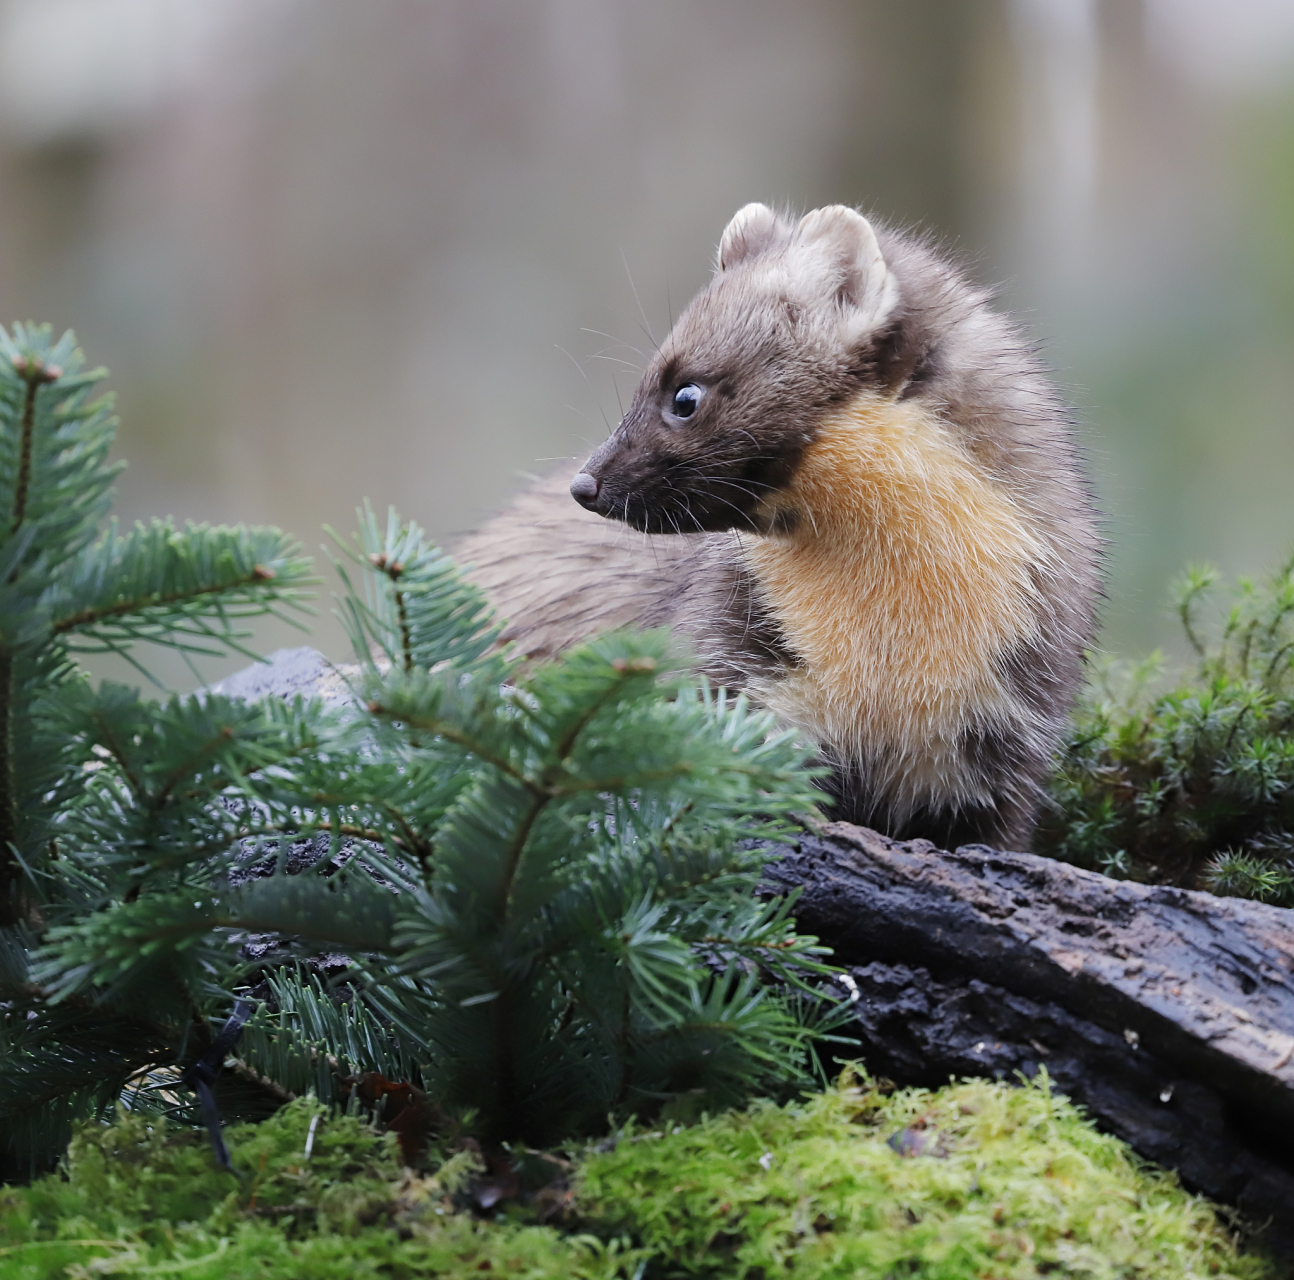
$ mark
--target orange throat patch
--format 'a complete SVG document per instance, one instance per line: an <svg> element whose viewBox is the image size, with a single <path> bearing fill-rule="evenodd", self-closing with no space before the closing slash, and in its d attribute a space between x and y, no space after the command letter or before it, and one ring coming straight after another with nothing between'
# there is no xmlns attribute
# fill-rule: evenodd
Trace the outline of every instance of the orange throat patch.
<svg viewBox="0 0 1294 1280"><path fill-rule="evenodd" d="M986 473L942 422L910 404L865 392L827 422L771 508L791 516L794 532L743 540L743 554L767 608L803 664L776 679L753 682L750 692L781 717L848 761L865 762L892 804L912 810L934 797L956 805L986 801L959 762L967 729L1026 728L1033 716L1004 680L1003 658L1038 635L1039 579L1051 571L1049 550L1018 503Z"/></svg>

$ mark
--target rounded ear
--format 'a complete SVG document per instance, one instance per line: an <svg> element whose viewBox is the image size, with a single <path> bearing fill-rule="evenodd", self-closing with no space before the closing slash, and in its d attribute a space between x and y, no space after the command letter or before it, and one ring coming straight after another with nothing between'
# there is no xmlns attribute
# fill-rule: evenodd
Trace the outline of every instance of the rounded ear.
<svg viewBox="0 0 1294 1280"><path fill-rule="evenodd" d="M794 232L791 249L801 272L820 287L829 290L840 303L859 314L858 318L873 325L887 318L899 301L897 284L884 259L871 223L854 209L840 204L811 211L803 217Z"/></svg>
<svg viewBox="0 0 1294 1280"><path fill-rule="evenodd" d="M777 216L768 206L754 201L740 209L729 222L722 235L717 256L717 270L721 272L730 268L740 261L764 251L774 244L782 228Z"/></svg>

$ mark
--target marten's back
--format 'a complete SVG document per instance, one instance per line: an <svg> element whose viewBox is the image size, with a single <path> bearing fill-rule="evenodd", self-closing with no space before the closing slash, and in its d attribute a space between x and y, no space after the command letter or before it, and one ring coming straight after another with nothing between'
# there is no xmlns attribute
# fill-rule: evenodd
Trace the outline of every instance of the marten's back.
<svg viewBox="0 0 1294 1280"><path fill-rule="evenodd" d="M459 550L510 625L509 636L526 652L543 657L608 626L669 624L688 638L712 678L742 689L812 737L833 767L836 813L900 835L923 835L947 845L972 838L1026 848L1046 769L1061 734L1092 627L1098 548L1094 511L1075 456L1068 414L1016 328L927 246L835 205L790 224L758 204L742 210L724 233L715 279L689 306L647 369L628 415L577 475L543 481Z"/></svg>

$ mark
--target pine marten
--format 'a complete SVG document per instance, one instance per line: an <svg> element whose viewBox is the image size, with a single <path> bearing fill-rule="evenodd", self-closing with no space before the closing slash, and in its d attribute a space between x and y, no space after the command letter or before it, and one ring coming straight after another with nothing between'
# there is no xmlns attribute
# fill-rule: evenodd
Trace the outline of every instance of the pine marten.
<svg viewBox="0 0 1294 1280"><path fill-rule="evenodd" d="M877 225L844 205L816 209L796 222L753 203L740 210L723 233L713 280L695 297L651 360L624 420L579 470L540 483L460 548L460 557L510 625L507 635L529 656L546 656L608 626L669 626L686 637L711 680L741 690L813 739L833 773L827 785L835 816L951 848L970 841L1027 850L1049 765L1062 734L1093 625L1099 554L1096 514L1076 456L1069 414L1017 328L922 239Z"/></svg>

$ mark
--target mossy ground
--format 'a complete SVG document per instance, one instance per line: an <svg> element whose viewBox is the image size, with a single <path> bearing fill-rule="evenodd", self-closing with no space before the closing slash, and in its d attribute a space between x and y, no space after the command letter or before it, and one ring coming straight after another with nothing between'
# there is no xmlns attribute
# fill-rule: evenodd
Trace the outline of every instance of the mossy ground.
<svg viewBox="0 0 1294 1280"><path fill-rule="evenodd" d="M1173 1178L1143 1166L1122 1142L1097 1133L1071 1104L1049 1094L1044 1082L1021 1088L976 1080L937 1091L907 1090L887 1097L870 1088L844 1087L784 1109L761 1104L655 1140L619 1143L615 1151L587 1163L582 1184L584 1211L604 1221L622 1221L638 1242L671 1264L663 1274L710 1276L1017 1278L1038 1276L1129 1277L1260 1276L1278 1274L1254 1258L1241 1258L1209 1205L1184 1193Z"/></svg>
<svg viewBox="0 0 1294 1280"><path fill-rule="evenodd" d="M563 1227L537 1225L517 1208L486 1222L454 1207L468 1157L460 1156L421 1179L401 1172L391 1143L352 1119L299 1100L259 1125L234 1126L227 1133L240 1178L215 1169L203 1135L171 1130L139 1116L81 1130L61 1174L0 1193L0 1277L9 1278L182 1275L197 1280L449 1276L499 1272L512 1277L645 1280L655 1277L995 1277L1273 1277L1281 1273L1258 1257L1241 1255L1212 1208L1182 1191L1172 1178L1144 1167L1122 1144L1095 1131L1073 1107L1038 1083L1019 1089L983 1081L886 1095L862 1083L849 1083L783 1108L766 1103L694 1124L626 1134L579 1159L574 1221ZM310 1158L303 1155L313 1117L320 1116Z"/></svg>

